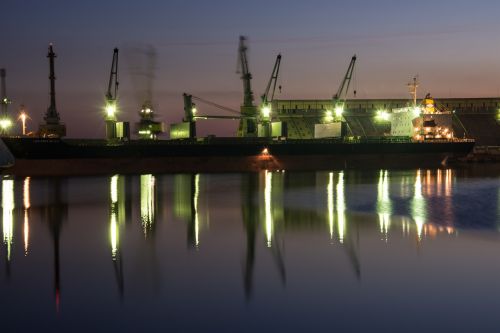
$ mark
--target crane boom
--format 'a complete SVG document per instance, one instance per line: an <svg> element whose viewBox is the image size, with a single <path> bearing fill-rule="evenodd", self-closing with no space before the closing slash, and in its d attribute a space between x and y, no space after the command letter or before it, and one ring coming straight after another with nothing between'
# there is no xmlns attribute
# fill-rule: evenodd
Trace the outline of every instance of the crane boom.
<svg viewBox="0 0 500 333"><path fill-rule="evenodd" d="M249 70L247 55L246 37L240 35L239 42L238 55L239 63L239 67L241 75L241 78L243 82L244 95L243 106L253 106L253 93L251 87L251 82L252 76Z"/></svg>
<svg viewBox="0 0 500 333"><path fill-rule="evenodd" d="M109 79L108 87L106 95L107 102L115 101L117 96L118 84L119 86L118 77L118 52L119 52L118 48L114 48L111 69Z"/></svg>
<svg viewBox="0 0 500 333"><path fill-rule="evenodd" d="M10 102L7 96L6 91L6 71L3 67L1 70L0 68L1 90L1 102L0 100L1 106L1 112L2 116L6 116L7 114L8 105Z"/></svg>
<svg viewBox="0 0 500 333"><path fill-rule="evenodd" d="M354 55L351 59L349 66L341 84L337 92L334 96L333 98L334 102L334 104L340 103L344 103L347 98L348 91L351 81L353 73L356 60L356 55Z"/></svg>
<svg viewBox="0 0 500 333"><path fill-rule="evenodd" d="M274 98L275 91L278 77L279 73L281 58L281 54L278 54L278 55L275 62L272 73L267 86L264 94L261 96L262 102L264 105L273 100ZM271 87L272 84L272 91L270 97L269 95Z"/></svg>

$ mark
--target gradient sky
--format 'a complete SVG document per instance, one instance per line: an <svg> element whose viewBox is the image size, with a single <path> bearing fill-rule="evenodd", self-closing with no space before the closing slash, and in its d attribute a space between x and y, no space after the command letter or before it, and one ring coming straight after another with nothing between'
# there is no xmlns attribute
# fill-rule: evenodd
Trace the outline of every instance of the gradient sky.
<svg viewBox="0 0 500 333"><path fill-rule="evenodd" d="M104 132L101 110L108 78L113 47L120 47L120 92L121 120L136 122L141 101L137 98L136 89L145 82L130 76L131 57L127 58L126 51L132 45L153 45L157 53L153 98L158 118L168 123L180 121L182 117L182 93L187 92L235 109L239 108L242 98L242 85L236 70L238 35L249 36L249 60L255 97L262 95L278 52L283 54L280 83L284 89L276 98L289 99L312 98L327 99L335 93L354 52L358 57L354 81L358 98L408 97L406 84L413 75L418 74L421 82L421 97L427 92L440 97L467 97L500 96L500 2L451 0L417 1L368 0L348 1L321 0L253 1L226 0L110 1L17 0L3 2L0 24L1 57L0 66L6 68L8 96L14 101L9 110L17 112L20 104L24 104L33 119L29 128L36 127L48 105L48 62L46 56L48 43L53 42L57 56L56 65L58 110L67 126L69 136L100 137ZM235 121L199 122L200 134L214 133L218 135L233 134L237 125ZM199 104L200 113L225 114Z"/></svg>

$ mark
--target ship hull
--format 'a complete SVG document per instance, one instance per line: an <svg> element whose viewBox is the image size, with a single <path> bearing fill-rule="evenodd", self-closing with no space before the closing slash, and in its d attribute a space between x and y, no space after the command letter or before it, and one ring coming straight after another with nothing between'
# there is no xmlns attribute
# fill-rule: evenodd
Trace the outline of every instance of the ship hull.
<svg viewBox="0 0 500 333"><path fill-rule="evenodd" d="M318 170L374 168L431 168L441 166L449 161L465 156L472 150L474 143L469 141L421 143L407 142L372 141L348 143L335 140L299 140L291 141L255 140L214 140L210 142L188 141L167 141L147 142L135 141L128 143L111 145L104 142L79 140L48 140L25 138L3 138L5 144L15 158L14 166L4 169L4 173L23 176L75 175L157 173L194 172L253 172L261 170Z"/></svg>

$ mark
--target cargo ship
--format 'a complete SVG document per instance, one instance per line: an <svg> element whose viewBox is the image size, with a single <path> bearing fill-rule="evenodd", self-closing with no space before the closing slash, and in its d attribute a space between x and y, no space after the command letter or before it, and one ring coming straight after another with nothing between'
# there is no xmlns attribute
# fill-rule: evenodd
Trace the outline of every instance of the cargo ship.
<svg viewBox="0 0 500 333"><path fill-rule="evenodd" d="M391 135L372 137L354 135L342 113L356 57L352 58L346 75L333 101L336 109L326 110L325 117L315 127L314 137L307 139L295 139L287 137L287 123L274 120L270 104L276 85L281 57L277 57L273 72L262 100L261 113L253 104L253 95L250 84L251 75L246 62L244 39L240 39L239 49L244 89L244 101L241 108L240 125L237 137L220 137L210 136L201 138L196 136L196 120L207 116L198 116L191 95L184 94L184 106L185 116L182 122L171 126L169 140L157 139L163 131L163 124L154 120L154 111L150 99L144 102L139 113L141 121L136 124L136 133L139 139L130 140L130 125L125 122L118 122L116 116L117 69L118 49L114 50L105 108L106 139L65 139L66 129L56 109L54 61L55 55L51 44L48 55L50 68L50 105L36 134L29 136L11 136L3 134L0 146L0 161L4 174L37 176L62 175L80 175L128 173L211 172L250 172L262 170L324 170L356 168L435 168L465 156L474 148L474 140L455 138L449 124L450 113L436 112L426 98L424 107L416 104L416 83L413 106L393 111ZM1 101L8 101L4 93ZM2 118L7 114L4 108Z"/></svg>

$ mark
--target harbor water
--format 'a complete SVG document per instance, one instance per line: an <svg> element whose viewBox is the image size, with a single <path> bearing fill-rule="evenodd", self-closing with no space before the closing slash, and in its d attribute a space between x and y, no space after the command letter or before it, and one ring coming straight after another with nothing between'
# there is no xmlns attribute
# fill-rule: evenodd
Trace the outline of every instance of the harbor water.
<svg viewBox="0 0 500 333"><path fill-rule="evenodd" d="M285 171L235 174L181 174L59 178L1 178L2 239L0 250L0 304L2 332L44 331L59 332L292 332L368 331L441 332L498 331L500 300L500 171L497 164L462 169L345 171L339 170L297 173Z"/></svg>

